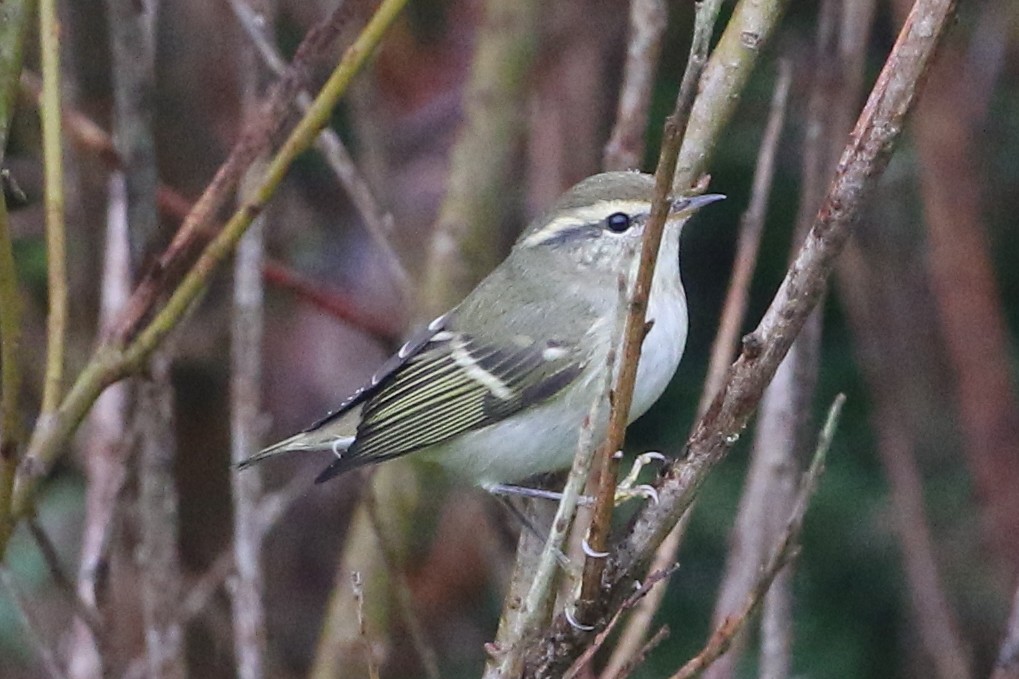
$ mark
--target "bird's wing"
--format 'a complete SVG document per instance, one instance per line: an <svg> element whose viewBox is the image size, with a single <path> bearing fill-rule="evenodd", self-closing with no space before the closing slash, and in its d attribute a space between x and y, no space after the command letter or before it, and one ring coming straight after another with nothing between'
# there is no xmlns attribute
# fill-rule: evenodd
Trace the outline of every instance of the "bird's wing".
<svg viewBox="0 0 1019 679"><path fill-rule="evenodd" d="M450 439L460 434L492 424L553 396L575 379L585 367L570 347L553 340L540 341L518 336L511 339L500 339L441 329L431 335L415 352L385 374L370 388L352 398L364 403L355 439L351 446L315 480L321 482L352 468L400 456Z"/></svg>

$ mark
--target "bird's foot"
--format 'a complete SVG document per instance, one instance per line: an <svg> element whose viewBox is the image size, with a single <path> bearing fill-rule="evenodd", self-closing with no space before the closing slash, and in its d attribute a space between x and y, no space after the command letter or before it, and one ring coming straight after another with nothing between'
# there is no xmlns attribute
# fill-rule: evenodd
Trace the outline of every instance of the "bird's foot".
<svg viewBox="0 0 1019 679"><path fill-rule="evenodd" d="M648 499L657 504L659 500L657 491L651 484L638 484L637 480L643 467L653 462L664 463L667 458L660 452L650 451L637 456L629 472L617 485L615 496L616 507L628 500L635 498Z"/></svg>

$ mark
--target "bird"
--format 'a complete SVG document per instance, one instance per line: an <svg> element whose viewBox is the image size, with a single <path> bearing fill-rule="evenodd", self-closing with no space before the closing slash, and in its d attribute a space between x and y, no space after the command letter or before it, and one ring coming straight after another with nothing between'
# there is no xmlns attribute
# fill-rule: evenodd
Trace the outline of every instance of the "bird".
<svg viewBox="0 0 1019 679"><path fill-rule="evenodd" d="M523 231L506 258L456 306L413 334L365 383L325 416L297 434L268 447L237 465L242 469L271 458L300 451L323 451L334 456L315 481L320 483L357 468L410 454L437 463L453 476L493 492L508 491L529 478L570 467L582 424L604 387L607 355L619 336L620 279L630 291L636 278L644 229L650 217L655 184L653 176L632 170L595 174L572 187ZM688 327L687 303L678 265L681 228L699 208L725 197L716 193L672 198L647 304L650 329L644 339L628 421L641 416L663 393L683 357ZM604 438L607 420L593 423L595 440Z"/></svg>

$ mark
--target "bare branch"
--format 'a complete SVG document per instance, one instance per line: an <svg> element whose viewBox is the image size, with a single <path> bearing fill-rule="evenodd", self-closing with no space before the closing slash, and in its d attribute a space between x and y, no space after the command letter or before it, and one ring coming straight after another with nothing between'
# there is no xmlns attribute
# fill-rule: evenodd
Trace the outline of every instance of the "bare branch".
<svg viewBox="0 0 1019 679"><path fill-rule="evenodd" d="M315 141L316 147L346 190L364 220L365 227L381 253L395 280L402 302L406 303L410 292L410 277L388 238L393 230L393 217L379 205L368 183L361 173L340 137L332 128L325 127ZM285 76L287 67L284 60L266 34L266 20L241 0L229 0L230 5L241 26L252 42L261 60L269 70L281 77ZM306 113L312 104L312 97L303 88L297 95L297 104Z"/></svg>
<svg viewBox="0 0 1019 679"><path fill-rule="evenodd" d="M64 679L65 676L57 660L57 656L53 649L49 646L39 631L40 627L29 607L25 597L21 593L10 571L7 566L0 564L0 583L5 587L23 620L29 637L48 675L53 679Z"/></svg>
<svg viewBox="0 0 1019 679"><path fill-rule="evenodd" d="M182 589L180 578L181 569L178 548L178 499L173 469L175 454L173 391L169 376L169 360L161 351L152 363L152 379L140 385L138 396L139 411L138 426L142 433L138 455L140 544L135 555L141 577L141 596L147 654L147 674L151 677L167 679L182 679L187 675L184 651L184 628L179 616L179 606Z"/></svg>
<svg viewBox="0 0 1019 679"><path fill-rule="evenodd" d="M95 609L86 604L78 595L72 580L65 572L61 564L56 548L43 528L37 517L30 517L27 522L28 528L60 593L68 602L77 618L86 624L93 637L98 641L102 635L102 624L97 615Z"/></svg>
<svg viewBox="0 0 1019 679"><path fill-rule="evenodd" d="M261 275L264 255L265 215L260 213L238 244L234 264L234 288L231 333L231 383L230 406L232 468L262 446L263 419L261 410L264 306L264 292ZM246 474L232 473L230 478L233 501L233 547L235 576L228 581L231 600L234 656L239 679L260 679L266 675L266 616L263 602L264 582L262 551L264 532L261 517L262 476L259 469ZM241 104L245 118L253 115L264 86L264 69L258 66L253 48L241 48L238 57L238 67L241 84ZM263 154L246 172L241 182L241 202L247 199L249 190L264 170L265 158ZM250 12L257 6L263 22L272 31L276 9L275 2L248 0L244 6Z"/></svg>
<svg viewBox="0 0 1019 679"><path fill-rule="evenodd" d="M619 170L640 168L643 158L645 145L644 140L655 73L661 49L661 42L667 23L667 12L664 0L631 0L630 6L628 46L616 116L616 122L605 149L603 164L605 170Z"/></svg>
<svg viewBox="0 0 1019 679"><path fill-rule="evenodd" d="M651 213L645 226L638 268L631 295L620 351L620 367L612 388L612 404L605 441L600 451L597 497L588 540L591 550L597 553L607 552L619 463L616 451L622 450L633 396L641 347L647 331L646 313L656 261L664 233L678 154L696 93L696 86L707 57L713 27L720 5L717 0L698 4L694 24L694 33L687 65L673 112L666 121L663 143L655 174L656 183ZM578 617L586 617L586 609L600 596L606 559L588 557L585 564L581 593L578 603Z"/></svg>
<svg viewBox="0 0 1019 679"><path fill-rule="evenodd" d="M606 572L606 596L601 597L594 621L604 620L638 572L688 507L707 474L736 442L772 375L824 290L830 271L879 175L884 170L918 90L921 79L954 10L953 0L919 0L896 42L839 163L839 170L805 243L757 330L745 339L743 353L731 369L729 381L696 428L688 445L689 455L680 457L664 472L657 505L644 507L638 514ZM572 629L561 615L547 638L535 644L529 662L529 676L554 674L575 655L589 634Z"/></svg>
<svg viewBox="0 0 1019 679"><path fill-rule="evenodd" d="M752 615L758 610L774 579L787 563L794 558L809 503L818 486L828 452L836 430L845 396L840 393L833 403L822 431L810 466L805 474L785 527L773 546L769 559L764 563L754 586L748 593L741 609L733 615L729 616L716 628L704 649L677 671L669 679L691 679L698 676L725 652Z"/></svg>
<svg viewBox="0 0 1019 679"><path fill-rule="evenodd" d="M45 174L45 207L48 293L47 344L46 370L40 415L47 416L55 410L62 395L68 308L65 225L64 220L64 178L59 99L60 85L60 51L59 28L55 0L40 0L40 46L43 81L43 100L46 104L40 107Z"/></svg>
<svg viewBox="0 0 1019 679"><path fill-rule="evenodd" d="M324 86L309 114L302 119L269 165L254 195L227 223L209 244L173 293L160 313L138 334L134 336L134 312L129 313L124 326L134 338L129 346L121 347L117 342L104 344L95 351L55 414L45 426L37 426L19 471L12 506L14 516L21 516L30 508L37 485L101 392L109 385L140 369L169 332L176 327L219 265L232 251L254 217L263 209L295 158L309 146L327 119L331 110L405 4L407 0L382 0L378 10L341 60ZM211 204L218 200L211 197L195 206L175 241L197 242L191 239L196 225L205 224ZM222 190L223 178L208 189L206 196L213 196ZM7 536L0 531L0 554L6 548ZM140 289L135 294L154 302L155 298ZM165 256L178 251L171 245ZM220 175L230 174L226 169Z"/></svg>

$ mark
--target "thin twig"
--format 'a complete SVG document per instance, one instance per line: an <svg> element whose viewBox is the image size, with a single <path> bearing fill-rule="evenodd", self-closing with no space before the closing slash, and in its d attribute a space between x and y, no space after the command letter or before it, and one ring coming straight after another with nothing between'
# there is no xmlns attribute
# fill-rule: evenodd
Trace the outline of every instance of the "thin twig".
<svg viewBox="0 0 1019 679"><path fill-rule="evenodd" d="M893 48L839 163L839 170L808 237L757 330L745 339L743 353L733 366L726 386L697 426L685 454L663 471L658 504L641 508L618 546L605 577L605 595L599 599L595 622L607 619L654 551L689 506L706 477L737 440L775 370L823 292L837 256L842 250L862 207L887 164L906 117L920 89L921 80L953 14L954 0L918 0ZM558 616L547 636L533 643L526 676L555 676L577 656L590 633L573 629L563 616Z"/></svg>
<svg viewBox="0 0 1019 679"><path fill-rule="evenodd" d="M269 165L252 199L236 212L206 248L156 317L123 350L115 344L104 344L96 350L47 426L36 428L19 471L12 506L13 515L20 517L30 508L38 484L103 389L142 367L155 349L181 320L219 265L232 251L254 217L263 209L296 157L308 148L327 119L335 103L346 90L354 75L361 69L388 28L399 14L408 0L383 0L377 11L341 60L324 86L309 114L303 117ZM194 217L181 228L205 222L202 212L210 208L208 201L195 206ZM0 556L6 548L7 536L0 532Z"/></svg>
<svg viewBox="0 0 1019 679"><path fill-rule="evenodd" d="M47 416L55 410L62 395L68 303L63 183L64 179L60 112L60 39L55 0L40 0L40 46L43 87L40 111L45 178L44 196L46 232L48 302L46 367L40 416Z"/></svg>
<svg viewBox="0 0 1019 679"><path fill-rule="evenodd" d="M651 284L669 210L668 202L680 146L696 92L696 86L708 52L713 26L719 2L707 2L698 5L690 54L674 110L666 122L662 148L655 174L656 184L652 208L643 236L639 265L633 285L620 352L619 371L612 389L612 402L606 439L599 455L598 492L588 542L594 552L603 553L607 551L618 474L619 460L615 452L622 449L634 390L641 347L647 331L646 316ZM585 563L578 615L585 615L582 611L599 597L606 559L589 557Z"/></svg>
<svg viewBox="0 0 1019 679"><path fill-rule="evenodd" d="M712 351L698 412L702 414L722 383L734 353L739 331L745 311L748 291L763 229L778 145L783 127L792 72L787 61L781 61L770 110L757 160L749 205L742 218L734 267ZM664 588L653 592L643 599L628 620L606 666L604 676L611 677L621 671L628 658L642 646L664 596ZM680 521L656 552L649 571L654 572L675 562L686 522Z"/></svg>
<svg viewBox="0 0 1019 679"><path fill-rule="evenodd" d="M603 164L604 170L619 170L639 168L643 159L645 146L644 141L655 74L661 48L661 43L667 24L667 12L664 0L631 0L630 7L627 53L619 95L615 124L605 149Z"/></svg>
<svg viewBox="0 0 1019 679"><path fill-rule="evenodd" d="M344 291L330 288L319 282L305 278L280 261L265 258L263 272L267 283L287 291L326 314L353 326L386 342L397 342L404 329L402 319L390 317L382 318L372 309L364 307ZM123 161L108 134L84 113L70 107L65 101L62 116L68 133L77 144L90 153L97 155L111 170L123 170ZM174 188L161 183L157 187L157 202L161 213L182 221L193 208L193 203ZM33 74L24 72L21 79L22 89L31 100L41 104L41 81ZM106 336L112 333L112 323L104 325L102 335ZM213 223L211 231L220 231L223 225Z"/></svg>
<svg viewBox="0 0 1019 679"><path fill-rule="evenodd" d="M677 163L674 187L681 192L696 184L706 171L722 132L726 128L740 101L740 97L762 51L769 42L789 0L770 0L759 2L738 2L699 80L699 94L690 113L689 122Z"/></svg>
<svg viewBox="0 0 1019 679"><path fill-rule="evenodd" d="M286 77L277 83L263 108L263 113L250 124L184 220L168 247L148 270L136 289L111 341L116 347L126 344L136 336L159 299L168 289L175 288L176 293L187 286L184 277L199 267L193 263L193 255L198 249L207 252L212 248L210 224L216 213L230 197L242 174L259 155L267 149L285 121L295 94L309 82L312 64L329 46L349 19L356 3L341 3L329 17L312 28L297 49ZM321 107L315 115L306 115L297 126L304 129L301 134L310 138L291 149L304 151L317 131L326 124ZM339 71L350 77L356 68L348 72L352 65L360 66L371 51L359 53L351 59L349 49L346 57L334 70L333 80ZM285 145L276 156L280 170L286 170L292 159L286 158ZM291 141L298 131L291 132Z"/></svg>
<svg viewBox="0 0 1019 679"><path fill-rule="evenodd" d="M397 547L391 542L379 513L372 484L368 484L364 490L364 503L378 542L383 562L394 583L394 589L399 609L413 644L427 676L431 679L438 679L440 675L436 653L427 638L420 620L415 610L411 589L397 554Z"/></svg>
<svg viewBox="0 0 1019 679"><path fill-rule="evenodd" d="M624 665L616 672L610 675L603 673L599 679L625 679L631 675L635 670L643 664L649 654L655 650L659 645L669 637L670 631L667 626L662 626L658 630L643 646L638 649L636 653L630 655Z"/></svg>
<svg viewBox="0 0 1019 679"><path fill-rule="evenodd" d="M21 593L15 581L11 572L6 565L0 564L0 581L7 590L24 623L27 634L35 649L48 675L53 679L65 679L65 675L57 660L57 655L45 640L39 631L41 627L31 610L25 597Z"/></svg>
<svg viewBox="0 0 1019 679"><path fill-rule="evenodd" d="M633 593L623 601L618 610L603 630L596 635L594 640L574 662L563 675L563 679L576 679L585 671L590 663L612 633L625 612L636 606L640 601L650 593L665 588L655 586L670 577L678 568L678 564L673 564L672 566L661 571L650 573L647 579L637 587Z"/></svg>
<svg viewBox="0 0 1019 679"><path fill-rule="evenodd" d="M830 408L826 422L820 436L812 462L804 477L794 505L783 531L772 548L771 555L764 565L754 586L747 595L741 609L733 615L727 617L715 630L703 650L672 675L669 679L691 679L698 676L725 652L751 616L758 610L774 578L795 555L807 508L823 473L826 456L834 437L845 396L839 393Z"/></svg>
<svg viewBox="0 0 1019 679"><path fill-rule="evenodd" d="M363 219L365 227L381 253L394 278L402 300L405 303L410 292L410 278L404 266L389 240L389 236L393 230L393 217L379 205L367 181L363 176L338 134L331 127L324 127L315 142L316 147L347 192ZM281 77L285 75L287 66L277 49L268 37L265 19L242 0L229 0L230 6L245 32L251 40L261 60L269 70ZM297 93L297 102L302 111L307 112L313 101L307 90L303 89Z"/></svg>
<svg viewBox="0 0 1019 679"><path fill-rule="evenodd" d="M102 624L94 608L85 603L77 594L73 581L66 573L60 562L57 550L37 518L33 516L28 519L27 526L45 562L58 591L67 601L77 618L86 624L94 638L98 641L102 634Z"/></svg>
<svg viewBox="0 0 1019 679"><path fill-rule="evenodd" d="M319 281L312 281L276 260L265 258L263 266L263 274L267 282L281 289L285 289L328 315L341 320L385 342L395 342L400 338L403 331L403 320L390 315L383 317L374 309L365 307L359 300L339 290L325 286Z"/></svg>
<svg viewBox="0 0 1019 679"><path fill-rule="evenodd" d="M377 661L375 657L374 646L367 634L363 582L359 572L351 572L351 587L356 609L360 637L364 651L368 672L370 679L378 679L380 675Z"/></svg>

